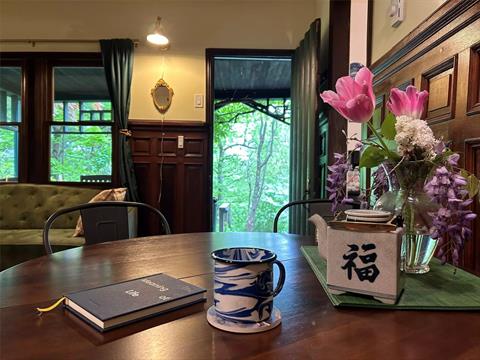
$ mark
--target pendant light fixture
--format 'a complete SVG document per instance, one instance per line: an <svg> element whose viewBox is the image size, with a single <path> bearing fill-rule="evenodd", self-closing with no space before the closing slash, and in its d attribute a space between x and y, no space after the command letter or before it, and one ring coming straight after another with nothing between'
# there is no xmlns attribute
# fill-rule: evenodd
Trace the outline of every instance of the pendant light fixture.
<svg viewBox="0 0 480 360"><path fill-rule="evenodd" d="M168 39L162 32L160 28L161 17L157 17L154 28L153 32L147 35L147 41L153 44L158 46L160 49L165 50L169 48L170 43Z"/></svg>

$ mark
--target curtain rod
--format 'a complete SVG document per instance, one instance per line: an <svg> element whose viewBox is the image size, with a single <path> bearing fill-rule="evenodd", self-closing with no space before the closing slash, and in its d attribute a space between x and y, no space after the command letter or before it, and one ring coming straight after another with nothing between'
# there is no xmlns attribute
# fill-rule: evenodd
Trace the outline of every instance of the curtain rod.
<svg viewBox="0 0 480 360"><path fill-rule="evenodd" d="M36 43L99 43L99 40L87 39L0 39L0 42L7 43L28 43L32 45L32 47L35 47ZM135 47L139 47L138 46L140 42L138 39L132 39L133 42Z"/></svg>

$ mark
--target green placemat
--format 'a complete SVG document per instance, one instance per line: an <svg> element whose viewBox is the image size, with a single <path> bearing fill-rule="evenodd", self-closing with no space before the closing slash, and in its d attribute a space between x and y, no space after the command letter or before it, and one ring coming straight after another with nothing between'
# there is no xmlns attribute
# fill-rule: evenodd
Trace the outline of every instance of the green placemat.
<svg viewBox="0 0 480 360"><path fill-rule="evenodd" d="M394 305L384 304L367 296L350 294L334 295L327 292L326 271L326 262L320 257L316 246L303 246L301 250L321 284L333 305L340 307L386 308L416 310L480 310L480 278L458 268L454 275L454 267L448 264L442 266L439 260L434 258L430 263L431 269L429 273L420 275L405 275L405 288L398 302Z"/></svg>

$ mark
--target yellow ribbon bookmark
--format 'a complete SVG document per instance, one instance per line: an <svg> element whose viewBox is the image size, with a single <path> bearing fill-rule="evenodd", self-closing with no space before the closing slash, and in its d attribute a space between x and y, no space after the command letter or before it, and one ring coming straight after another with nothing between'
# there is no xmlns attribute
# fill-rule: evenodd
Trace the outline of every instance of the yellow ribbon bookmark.
<svg viewBox="0 0 480 360"><path fill-rule="evenodd" d="M41 315L46 312L48 312L54 309L60 305L65 299L65 297L62 297L52 305L46 308L36 308L36 309L39 313L39 315Z"/></svg>

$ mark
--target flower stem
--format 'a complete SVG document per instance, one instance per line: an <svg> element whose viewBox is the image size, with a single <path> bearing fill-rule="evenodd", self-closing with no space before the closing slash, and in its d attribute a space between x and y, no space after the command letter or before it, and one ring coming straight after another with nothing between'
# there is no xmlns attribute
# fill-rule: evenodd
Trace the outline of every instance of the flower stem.
<svg viewBox="0 0 480 360"><path fill-rule="evenodd" d="M369 121L366 123L369 128L372 132L377 138L383 147L387 152L389 154L391 154L390 150L389 150L387 145L385 143L380 135L376 130L370 121Z"/></svg>

